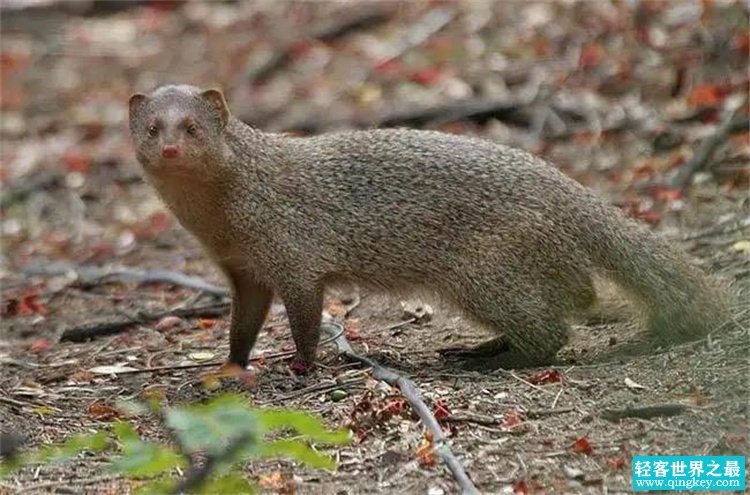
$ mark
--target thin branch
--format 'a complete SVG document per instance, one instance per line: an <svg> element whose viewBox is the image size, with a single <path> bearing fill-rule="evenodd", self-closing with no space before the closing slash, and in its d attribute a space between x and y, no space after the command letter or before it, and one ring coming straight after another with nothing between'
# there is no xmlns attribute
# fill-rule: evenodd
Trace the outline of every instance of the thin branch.
<svg viewBox="0 0 750 495"><path fill-rule="evenodd" d="M630 407L622 409L605 409L600 415L605 419L611 421L618 421L625 418L636 418L647 419L659 416L672 416L681 414L689 409L687 405L676 403L666 403L644 406Z"/></svg>
<svg viewBox="0 0 750 495"><path fill-rule="evenodd" d="M342 325L335 321L327 320L320 326L323 332L335 337L334 342L337 346L340 355L371 367L375 378L400 389L403 395L418 414L426 428L432 433L438 454L456 479L464 494L478 494L479 492L450 448L443 434L441 427L432 413L422 399L417 388L412 381L387 368L383 367L371 359L358 355L353 349L345 337Z"/></svg>
<svg viewBox="0 0 750 495"><path fill-rule="evenodd" d="M158 270L147 270L124 267L102 267L90 265L79 265L63 262L53 262L24 266L20 272L31 275L53 276L57 275L74 274L79 282L84 285L92 285L105 282L132 282L142 284L165 283L197 290L217 296L225 296L229 294L228 289L210 283L200 277L187 275L176 271Z"/></svg>
<svg viewBox="0 0 750 495"><path fill-rule="evenodd" d="M354 31L376 25L385 21L389 18L390 10L381 5L375 5L368 8L357 9L353 14L346 14L341 18L333 20L325 19L319 24L313 27L308 35L300 39L317 40L323 42L329 42L344 36ZM244 83L264 82L275 72L283 67L291 60L294 49L297 45L300 38L296 37L294 42L289 43L281 49L273 53L262 63L248 69L245 74Z"/></svg>
<svg viewBox="0 0 750 495"><path fill-rule="evenodd" d="M716 150L729 136L734 126L736 117L741 114L741 110L746 107L747 99L727 112L724 118L713 134L701 142L693 155L680 169L672 182L672 188L684 188L695 174L706 167L711 157Z"/></svg>
<svg viewBox="0 0 750 495"><path fill-rule="evenodd" d="M246 448L253 438L250 432L246 432L233 439L224 450L216 454L208 455L204 463L196 468L191 456L185 454L191 461L191 466L188 472L172 491L173 494L180 494L189 492L203 485L218 467L218 466L235 458L238 452Z"/></svg>
<svg viewBox="0 0 750 495"><path fill-rule="evenodd" d="M230 307L229 301L196 307L178 308L153 313L141 312L131 317L112 321L95 323L76 326L62 330L60 341L83 342L100 336L116 334L123 331L134 325L155 321L167 316L192 317L216 317L228 314Z"/></svg>

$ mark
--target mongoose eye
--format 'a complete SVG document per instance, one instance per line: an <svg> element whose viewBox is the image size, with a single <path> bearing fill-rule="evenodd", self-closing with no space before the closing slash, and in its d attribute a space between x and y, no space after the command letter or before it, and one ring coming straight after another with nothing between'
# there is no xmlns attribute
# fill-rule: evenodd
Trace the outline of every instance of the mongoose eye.
<svg viewBox="0 0 750 495"><path fill-rule="evenodd" d="M156 125L151 125L148 130L148 133L149 137L154 138L158 135L158 129Z"/></svg>
<svg viewBox="0 0 750 495"><path fill-rule="evenodd" d="M186 131L189 135L194 136L197 134L198 130L197 126L194 124L189 124L186 129Z"/></svg>

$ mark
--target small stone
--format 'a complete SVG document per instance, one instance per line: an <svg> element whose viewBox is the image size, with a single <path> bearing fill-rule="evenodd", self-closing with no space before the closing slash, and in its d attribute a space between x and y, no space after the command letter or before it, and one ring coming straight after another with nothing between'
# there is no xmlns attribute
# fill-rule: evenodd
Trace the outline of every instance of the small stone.
<svg viewBox="0 0 750 495"><path fill-rule="evenodd" d="M337 390L333 390L329 395L330 400L334 402L338 402L348 397L348 393L344 390L338 389Z"/></svg>
<svg viewBox="0 0 750 495"><path fill-rule="evenodd" d="M585 476L584 472L578 468L570 466L563 466L563 470L567 478L575 480L584 480Z"/></svg>

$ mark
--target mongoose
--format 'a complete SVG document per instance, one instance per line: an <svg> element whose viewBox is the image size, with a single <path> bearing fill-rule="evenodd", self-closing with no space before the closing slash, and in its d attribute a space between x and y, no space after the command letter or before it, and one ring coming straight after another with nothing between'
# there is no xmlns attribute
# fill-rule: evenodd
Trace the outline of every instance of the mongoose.
<svg viewBox="0 0 750 495"><path fill-rule="evenodd" d="M566 317L591 305L596 300L591 276L603 275L616 281L644 311L650 333L663 339L680 340L702 336L729 320L728 293L673 247L624 216L586 188L533 154L477 138L408 129L351 131L304 138L261 132L232 116L221 91L180 85L160 87L149 95L135 94L129 99L130 125L138 159L147 177L182 225L195 235L231 283L232 297L229 362L245 367L274 293L283 298L297 351L291 366L302 373L315 362L324 288L344 281L391 291L414 289L430 292L454 304L472 321L501 334L508 347L507 362L518 366L550 363L570 333Z"/></svg>

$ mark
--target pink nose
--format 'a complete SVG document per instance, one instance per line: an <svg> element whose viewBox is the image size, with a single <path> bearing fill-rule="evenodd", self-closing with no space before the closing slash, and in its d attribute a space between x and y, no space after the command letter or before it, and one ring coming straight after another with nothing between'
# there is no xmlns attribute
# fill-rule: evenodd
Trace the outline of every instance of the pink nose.
<svg viewBox="0 0 750 495"><path fill-rule="evenodd" d="M162 150L162 154L163 158L171 159L172 158L176 158L179 154L179 150L177 146L171 145L166 145L168 146L164 146Z"/></svg>

